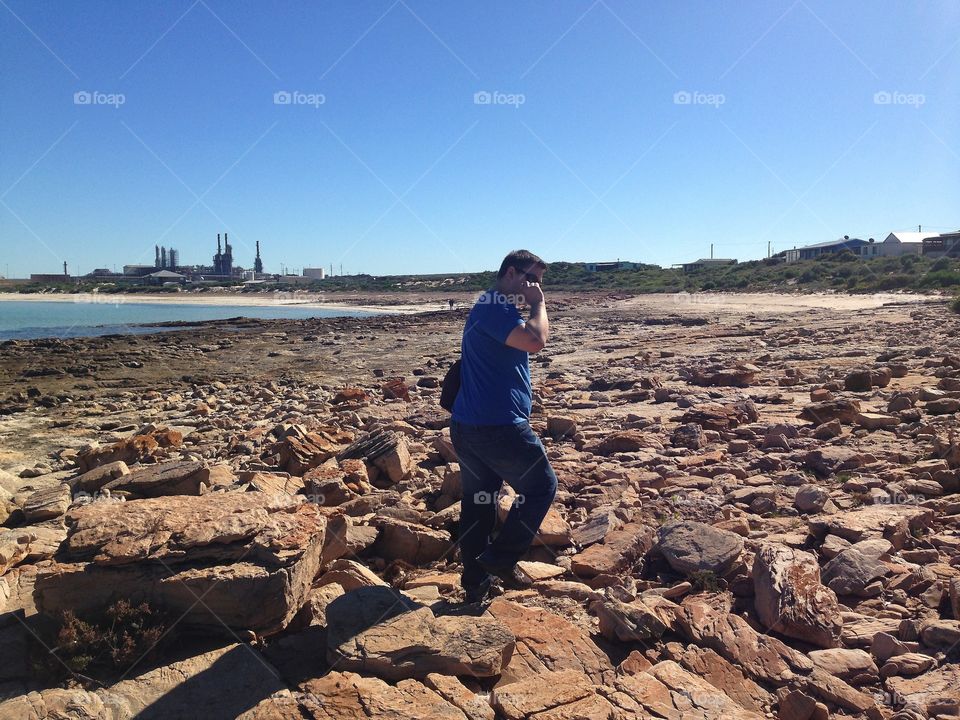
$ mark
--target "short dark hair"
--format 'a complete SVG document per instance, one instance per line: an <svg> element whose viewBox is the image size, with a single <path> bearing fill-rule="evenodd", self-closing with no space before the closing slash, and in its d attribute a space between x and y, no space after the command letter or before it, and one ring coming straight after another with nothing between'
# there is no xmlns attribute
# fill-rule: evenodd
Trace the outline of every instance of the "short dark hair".
<svg viewBox="0 0 960 720"><path fill-rule="evenodd" d="M541 258L529 251L521 249L510 252L503 260L498 273L498 279L504 277L511 266L520 271L528 271L533 267L546 270L547 265Z"/></svg>

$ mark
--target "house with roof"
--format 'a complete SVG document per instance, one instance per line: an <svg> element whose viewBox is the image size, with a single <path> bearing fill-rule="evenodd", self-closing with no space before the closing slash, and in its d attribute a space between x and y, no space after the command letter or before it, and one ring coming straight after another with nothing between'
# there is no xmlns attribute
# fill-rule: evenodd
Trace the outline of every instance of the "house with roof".
<svg viewBox="0 0 960 720"><path fill-rule="evenodd" d="M955 258L960 258L960 230L955 232L945 233L931 237L925 237L922 242L922 255L925 257L936 258L946 257Z"/></svg>
<svg viewBox="0 0 960 720"><path fill-rule="evenodd" d="M866 240L845 236L837 240L786 250L785 255L787 262L816 259L824 255L848 251L854 255L865 258L879 256L878 245L873 238Z"/></svg>
<svg viewBox="0 0 960 720"><path fill-rule="evenodd" d="M161 270L144 276L148 284L185 283L187 279L186 275L167 270Z"/></svg>
<svg viewBox="0 0 960 720"><path fill-rule="evenodd" d="M583 264L584 268L587 272L607 272L625 269L638 269L639 263L618 260L609 262L588 262Z"/></svg>
<svg viewBox="0 0 960 720"><path fill-rule="evenodd" d="M710 267L728 266L737 264L737 259L713 258L702 258L692 262L682 264L682 268L685 273L693 272Z"/></svg>
<svg viewBox="0 0 960 720"><path fill-rule="evenodd" d="M922 255L923 239L939 236L935 233L910 231L897 231L889 233L880 245L880 256Z"/></svg>

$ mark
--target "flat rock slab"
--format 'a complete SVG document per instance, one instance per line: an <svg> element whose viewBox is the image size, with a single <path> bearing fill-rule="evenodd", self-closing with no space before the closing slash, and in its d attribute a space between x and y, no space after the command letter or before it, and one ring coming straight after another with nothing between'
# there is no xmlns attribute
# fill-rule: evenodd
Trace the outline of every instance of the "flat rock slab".
<svg viewBox="0 0 960 720"><path fill-rule="evenodd" d="M607 655L598 648L587 633L560 616L540 608L530 608L498 597L490 605L485 614L496 619L506 625L516 638L516 646L511 660L503 675L503 684L537 676L547 671L575 670L586 675L597 685L612 680L614 669Z"/></svg>
<svg viewBox="0 0 960 720"><path fill-rule="evenodd" d="M933 518L933 511L925 508L903 504L873 505L833 515L825 515L810 519L809 527L811 534L821 538L831 533L854 543L870 537L882 535L888 526L905 523L910 530L918 530L927 526Z"/></svg>
<svg viewBox="0 0 960 720"><path fill-rule="evenodd" d="M208 652L125 679L115 685L92 692L81 690L48 689L15 697L0 703L0 720L58 720L66 717L87 720L165 720L172 718L205 717L234 717L258 704L261 699L285 688L277 672L252 647L236 644Z"/></svg>
<svg viewBox="0 0 960 720"><path fill-rule="evenodd" d="M720 577L731 568L743 550L743 540L738 534L693 521L679 521L662 527L658 535L658 547L673 569L680 573L687 574L699 572L711 572Z"/></svg>
<svg viewBox="0 0 960 720"><path fill-rule="evenodd" d="M932 716L934 707L943 705L956 707L960 702L960 667L955 663L947 664L918 676L909 678L899 677L891 677L886 680L887 687L906 703L915 703L926 709L928 714Z"/></svg>
<svg viewBox="0 0 960 720"><path fill-rule="evenodd" d="M839 595L861 596L865 594L867 586L874 581L883 577L890 572L889 567L875 557L862 552L855 545L841 552L824 566L822 575L823 581L828 587Z"/></svg>
<svg viewBox="0 0 960 720"><path fill-rule="evenodd" d="M451 551L451 535L443 530L432 529L425 526L388 517L375 519L380 531L372 551L381 557L392 560L401 560L416 565L434 562Z"/></svg>
<svg viewBox="0 0 960 720"><path fill-rule="evenodd" d="M92 469L70 480L70 485L75 493L93 493L99 491L105 484L130 472L128 466L122 461L115 461Z"/></svg>
<svg viewBox="0 0 960 720"><path fill-rule="evenodd" d="M653 544L653 530L647 526L637 523L631 523L606 535L602 543L594 544L572 558L572 572L580 578L591 578L603 574L614 574L627 569L649 551Z"/></svg>
<svg viewBox="0 0 960 720"><path fill-rule="evenodd" d="M303 604L318 569L326 522L318 507L292 498L235 492L111 503L94 503L71 510L67 516L68 534L53 564L38 574L36 586L37 609L47 614L69 609L81 614L100 611L121 597L185 616L184 622L253 630L265 635L282 629Z"/></svg>
<svg viewBox="0 0 960 720"><path fill-rule="evenodd" d="M23 507L23 513L27 523L36 523L59 517L65 513L69 507L72 499L70 487L66 484L59 484L55 486L35 491L25 501Z"/></svg>
<svg viewBox="0 0 960 720"><path fill-rule="evenodd" d="M468 720L468 715L438 692L416 680L410 679L391 685L378 678L361 676L351 672L334 671L322 677L302 683L298 692L284 691L264 700L251 710L239 716L237 720L303 720L307 718L314 720L368 720L375 718L382 720Z"/></svg>
<svg viewBox="0 0 960 720"><path fill-rule="evenodd" d="M328 660L337 667L376 675L389 680L424 678L431 673L485 677L499 675L509 662L514 648L514 636L504 624L492 617L447 616L435 617L430 609L411 601L391 588L369 587L354 590L332 601L326 608Z"/></svg>
<svg viewBox="0 0 960 720"><path fill-rule="evenodd" d="M812 662L803 654L791 648L776 638L758 633L742 618L729 612L721 603L712 603L700 597L685 599L678 614L677 623L682 635L699 646L709 648L740 668L755 681L779 687L787 684L800 674L810 672L813 668Z"/></svg>
<svg viewBox="0 0 960 720"><path fill-rule="evenodd" d="M739 704L704 679L686 670L673 660L661 661L644 672L617 677L605 694L618 711L615 717L632 718L666 718L670 720L726 720L733 718L748 720L761 720L765 715L751 710Z"/></svg>
<svg viewBox="0 0 960 720"><path fill-rule="evenodd" d="M613 706L603 697L597 694L593 682L586 676L574 670L547 672L538 677L534 677L497 687L492 694L491 703L503 720L525 720L538 717L565 718L609 718L613 712Z"/></svg>
<svg viewBox="0 0 960 720"><path fill-rule="evenodd" d="M103 485L102 488L112 492L125 491L142 498L152 498L173 495L199 495L201 483L209 485L210 470L204 463L197 461L183 461L149 465L119 476Z"/></svg>

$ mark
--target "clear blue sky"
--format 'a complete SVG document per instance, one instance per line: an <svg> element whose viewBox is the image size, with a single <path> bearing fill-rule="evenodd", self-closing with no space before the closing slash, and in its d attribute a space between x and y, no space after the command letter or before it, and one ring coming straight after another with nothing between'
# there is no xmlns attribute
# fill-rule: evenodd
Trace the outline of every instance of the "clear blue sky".
<svg viewBox="0 0 960 720"><path fill-rule="evenodd" d="M960 6L955 0L880 3L772 0L749 2L572 2L376 0L270 2L212 0L155 2L0 0L0 273L58 272L66 259L72 272L152 261L155 243L179 248L182 264L210 263L217 232L229 231L236 262L250 268L257 239L268 271L332 264L348 273L458 272L495 268L505 251L525 246L550 261L626 259L667 265L707 255L753 259L790 247L848 235L881 238L896 229L958 229L960 218ZM299 93L289 105L274 103L277 92ZM475 102L475 92L500 92L487 104ZM74 93L101 93L84 105Z"/></svg>

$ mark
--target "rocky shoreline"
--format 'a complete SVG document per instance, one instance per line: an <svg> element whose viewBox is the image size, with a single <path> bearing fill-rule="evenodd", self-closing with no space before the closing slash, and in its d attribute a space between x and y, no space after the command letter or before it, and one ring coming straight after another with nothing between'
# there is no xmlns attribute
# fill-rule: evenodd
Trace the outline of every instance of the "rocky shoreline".
<svg viewBox="0 0 960 720"><path fill-rule="evenodd" d="M440 377L456 357L466 309L364 318L217 321L167 333L0 343L0 643L0 718L437 718L571 720L575 718L944 718L960 716L960 323L943 302L847 307L792 307L786 295L750 306L663 297L569 294L550 298L551 344L530 360L536 393L533 421L558 474L558 497L521 569L535 582L531 590L502 592L486 607L463 605L455 540L461 495L459 469L438 398ZM62 632L71 614L92 624L119 600L130 602L111 617L135 617L139 635L126 637L110 668L76 665L81 641ZM503 515L515 498L506 491L498 500Z"/></svg>

